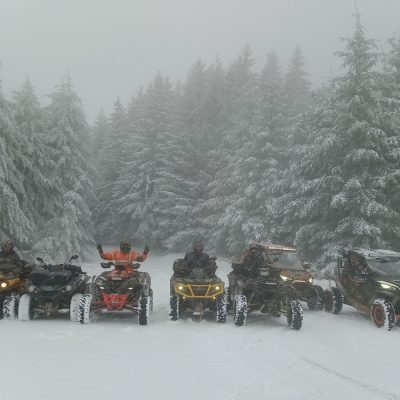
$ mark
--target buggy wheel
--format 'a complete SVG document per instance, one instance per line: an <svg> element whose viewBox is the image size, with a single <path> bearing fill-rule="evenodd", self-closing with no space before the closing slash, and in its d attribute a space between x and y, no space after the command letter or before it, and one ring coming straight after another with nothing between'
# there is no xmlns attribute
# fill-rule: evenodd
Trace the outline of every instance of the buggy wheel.
<svg viewBox="0 0 400 400"><path fill-rule="evenodd" d="M139 297L138 320L139 325L148 325L149 322L150 306L151 301L150 296L143 296L143 295Z"/></svg>
<svg viewBox="0 0 400 400"><path fill-rule="evenodd" d="M3 306L3 318L6 320L13 320L17 317L18 311L18 302L19 296L15 293L10 293L4 297Z"/></svg>
<svg viewBox="0 0 400 400"><path fill-rule="evenodd" d="M328 313L337 314L342 310L343 304L343 296L339 289L335 287L331 287L331 288L326 290L325 293L325 309Z"/></svg>
<svg viewBox="0 0 400 400"><path fill-rule="evenodd" d="M173 321L175 321L179 319L180 315L179 311L180 309L179 305L180 301L178 296L177 295L174 295L170 296L170 308L169 319Z"/></svg>
<svg viewBox="0 0 400 400"><path fill-rule="evenodd" d="M227 310L227 304L226 295L223 295L219 296L216 302L216 321L219 323L224 323L226 322Z"/></svg>
<svg viewBox="0 0 400 400"><path fill-rule="evenodd" d="M323 309L324 308L325 294L325 293L321 286L315 285L313 285L311 290L311 294L307 300L307 305L310 311L319 311Z"/></svg>
<svg viewBox="0 0 400 400"><path fill-rule="evenodd" d="M92 295L90 294L79 294L76 300L77 316L77 321L81 324L87 324L91 322L90 313L91 303L92 299Z"/></svg>
<svg viewBox="0 0 400 400"><path fill-rule="evenodd" d="M77 293L72 296L70 304L70 318L72 322L78 322L79 312L79 308L80 298L81 294Z"/></svg>
<svg viewBox="0 0 400 400"><path fill-rule="evenodd" d="M234 299L233 312L235 326L242 326L246 324L248 308L247 305L247 299L245 295L236 295Z"/></svg>
<svg viewBox="0 0 400 400"><path fill-rule="evenodd" d="M28 321L32 319L33 319L34 315L33 306L33 301L30 295L28 294L24 294L20 299L18 307L18 319L21 321Z"/></svg>
<svg viewBox="0 0 400 400"><path fill-rule="evenodd" d="M295 300L291 300L288 302L287 315L287 323L289 327L295 330L299 330L302 326L303 318L303 309L299 301Z"/></svg>
<svg viewBox="0 0 400 400"><path fill-rule="evenodd" d="M375 325L379 328L385 327L384 328L389 331L392 329L396 322L396 314L392 303L388 300L381 298L377 298L379 299L375 299L371 307L371 318Z"/></svg>

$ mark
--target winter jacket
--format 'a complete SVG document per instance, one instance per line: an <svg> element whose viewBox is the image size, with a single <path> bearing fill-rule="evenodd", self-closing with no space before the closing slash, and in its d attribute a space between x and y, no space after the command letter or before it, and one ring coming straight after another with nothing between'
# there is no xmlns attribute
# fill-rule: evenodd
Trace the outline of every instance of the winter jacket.
<svg viewBox="0 0 400 400"><path fill-rule="evenodd" d="M21 259L19 255L18 255L14 250L7 254L6 254L2 251L0 251L0 271L14 271L18 273L20 273L24 272L27 268L27 262Z"/></svg>
<svg viewBox="0 0 400 400"><path fill-rule="evenodd" d="M233 264L232 267L236 275L239 275L251 277L257 277L259 273L259 269L265 267L272 264L268 256L264 253L259 253L255 255L250 255L252 254L247 253L240 264Z"/></svg>
<svg viewBox="0 0 400 400"><path fill-rule="evenodd" d="M101 258L110 261L114 261L116 265L124 265L126 272L133 272L134 270L132 267L133 263L136 261L142 262L146 260L148 254L133 251L133 250L128 253L124 253L120 250L114 250L110 252L104 252L100 254Z"/></svg>
<svg viewBox="0 0 400 400"><path fill-rule="evenodd" d="M190 252L185 255L184 260L185 263L187 267L192 268L203 268L208 266L210 259L209 255L205 253Z"/></svg>

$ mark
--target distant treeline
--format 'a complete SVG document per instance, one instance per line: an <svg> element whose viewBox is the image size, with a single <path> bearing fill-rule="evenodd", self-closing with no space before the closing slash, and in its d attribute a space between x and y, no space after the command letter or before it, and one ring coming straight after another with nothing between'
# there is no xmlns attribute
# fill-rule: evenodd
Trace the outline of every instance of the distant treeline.
<svg viewBox="0 0 400 400"><path fill-rule="evenodd" d="M343 74L334 78L319 89L311 91L301 50L296 48L288 66L282 69L276 52L269 53L262 71L254 71L252 53L248 46L227 68L218 61L209 66L196 61L183 84L174 84L160 74L125 107L117 100L111 115L99 114L91 135L79 99L73 91L68 76L56 89L49 107L40 107L29 81L9 102L0 96L0 235L15 240L20 247L33 249L33 253L68 254L72 252L84 252L94 241L113 242L128 238L138 245L147 242L154 248L167 251L183 251L196 238L203 238L210 253L231 255L239 252L252 239L297 245L305 259L316 262L321 267L332 261L340 248L351 246L400 249L400 40L391 39L386 54L378 53L374 40L367 39L357 17L354 36L344 41L344 49L337 54L343 61Z"/></svg>

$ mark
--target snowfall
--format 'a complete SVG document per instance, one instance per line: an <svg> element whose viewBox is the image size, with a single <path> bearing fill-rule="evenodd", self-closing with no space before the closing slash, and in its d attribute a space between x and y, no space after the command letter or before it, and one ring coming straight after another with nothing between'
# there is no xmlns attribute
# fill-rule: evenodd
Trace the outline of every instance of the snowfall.
<svg viewBox="0 0 400 400"><path fill-rule="evenodd" d="M339 315L309 311L304 303L304 322L301 331L294 331L287 327L285 318L270 317L260 314L250 314L245 327L235 327L230 315L225 324L218 324L210 317L200 322L189 320L169 321L169 280L174 259L181 255L151 256L141 267L151 274L154 293L154 311L148 326L139 326L133 313L103 314L99 320L87 325L81 325L70 322L68 314L62 314L50 320L40 319L24 322L16 320L0 322L2 370L0 376L0 399L24 400L105 399L137 399L156 400L269 399L316 399L320 400L355 399L400 399L399 363L400 359L400 326L389 332L375 327L368 317L347 306ZM91 275L102 273L99 260L82 266ZM219 274L224 280L229 270L229 260L218 259Z"/></svg>

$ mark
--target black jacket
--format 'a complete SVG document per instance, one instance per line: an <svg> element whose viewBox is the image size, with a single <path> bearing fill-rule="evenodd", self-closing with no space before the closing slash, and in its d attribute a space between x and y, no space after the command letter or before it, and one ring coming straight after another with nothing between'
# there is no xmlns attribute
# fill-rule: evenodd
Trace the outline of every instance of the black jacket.
<svg viewBox="0 0 400 400"><path fill-rule="evenodd" d="M185 263L187 267L192 268L203 268L208 266L210 259L209 255L205 253L190 252L185 255L184 260Z"/></svg>
<svg viewBox="0 0 400 400"><path fill-rule="evenodd" d="M25 271L27 264L27 262L22 260L18 254L13 250L13 251L8 254L6 254L2 251L0 251L0 271L9 271L13 270L14 271L21 272Z"/></svg>

